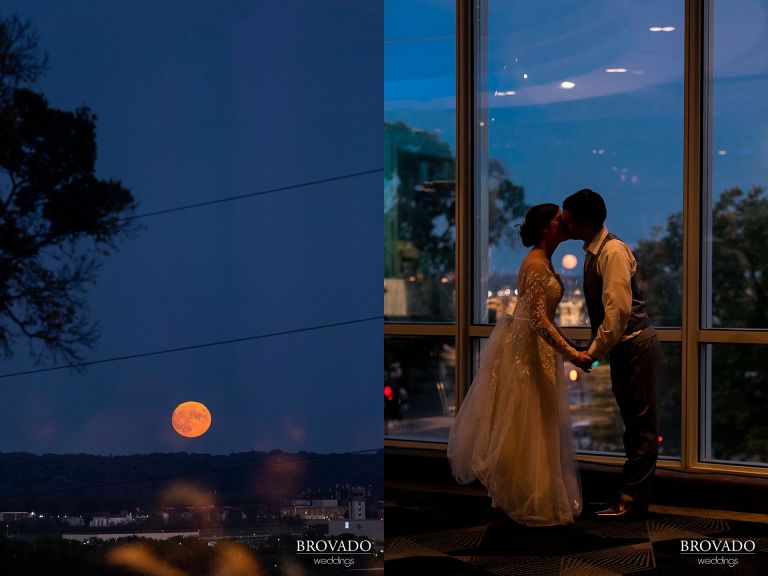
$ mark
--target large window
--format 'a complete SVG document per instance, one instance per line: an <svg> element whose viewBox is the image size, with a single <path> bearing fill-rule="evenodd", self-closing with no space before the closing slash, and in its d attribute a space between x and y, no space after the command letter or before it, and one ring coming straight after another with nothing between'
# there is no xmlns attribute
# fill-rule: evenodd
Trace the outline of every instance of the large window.
<svg viewBox="0 0 768 576"><path fill-rule="evenodd" d="M385 342L385 433L392 438L398 438L440 441L445 439L455 414L456 399L455 390L455 351L453 338L437 337L386 337Z"/></svg>
<svg viewBox="0 0 768 576"><path fill-rule="evenodd" d="M737 0L730 2L715 2L714 7L713 73L711 79L711 127L709 155L711 166L706 212L705 247L708 264L704 290L705 311L703 321L704 327L747 328L768 328L768 231L765 225L768 220L768 196L765 189L768 179L768 100L762 96L768 89L768 36L766 29L768 1Z"/></svg>
<svg viewBox="0 0 768 576"><path fill-rule="evenodd" d="M768 323L768 198L765 187L768 182L768 102L760 95L768 89L768 3L764 0L738 0L731 2L714 1L712 8L710 60L706 111L709 122L704 134L708 143L703 202L701 324L707 344L700 346L700 363L703 388L700 456L703 460L768 464L768 431L765 426L766 399L766 331Z"/></svg>
<svg viewBox="0 0 768 576"><path fill-rule="evenodd" d="M453 413L467 392L484 342L501 312L515 310L518 267L526 253L514 228L532 204L561 201L577 189L589 187L603 194L608 208L607 227L630 245L638 261L638 277L662 342L662 380L660 388L660 436L665 465L684 469L766 475L768 437L760 422L766 407L764 350L768 342L768 198L766 194L768 105L762 95L768 85L768 0L613 2L455 1L456 93L453 118L438 115L442 83L432 82L434 99L411 110L431 122L419 125L418 139L434 138L430 161L414 187L422 194L420 209L429 234L448 232L455 243L453 275L444 275L452 302L451 316L390 314L384 332L392 342L411 338L440 341L456 353L450 358L455 392L444 405L437 402L438 371L420 372L434 401L430 414L412 416L430 434L389 435L390 439L446 440ZM588 375L565 368L577 448L583 458L621 453L622 424L610 388L606 359ZM583 249L578 242L565 242L552 258L566 289L555 320L573 340L590 338L581 287ZM404 13L402 3L387 1L384 10L411 26L429 28L448 12L444 2L420 2ZM418 78L430 77L431 59L421 58L417 75L411 61L402 68ZM438 136L451 147L452 170L436 151ZM450 194L450 215L434 216L436 200ZM385 108L386 129L391 130L392 106L388 99ZM387 58L387 74L395 76L396 61ZM434 297L412 306L434 308ZM389 187L385 187L385 207L392 205ZM443 169L444 180L432 175Z"/></svg>
<svg viewBox="0 0 768 576"><path fill-rule="evenodd" d="M768 423L765 416L768 410L768 358L766 346L738 344L714 344L705 346L702 351L706 362L708 379L711 383L707 399L703 435L703 455L704 459L760 463L768 463Z"/></svg>
<svg viewBox="0 0 768 576"><path fill-rule="evenodd" d="M633 4L573 1L558 2L556 12L551 3L488 1L481 11L475 49L480 63L476 70L476 103L475 270L475 322L493 322L499 299L515 288L517 268L528 250L521 245L515 226L531 205L547 202L560 204L566 196L582 188L592 188L604 196L608 209L607 227L637 251L639 276L657 326L680 326L681 244L665 242L682 209L683 103L683 1L658 1ZM567 288L559 318L562 325L587 325L587 317L580 288L583 253L581 242L564 242L552 258ZM654 23L671 30L654 32ZM662 279L657 273L663 267L666 273Z"/></svg>
<svg viewBox="0 0 768 576"><path fill-rule="evenodd" d="M387 0L385 15L384 151L384 314L394 335L385 339L385 433L392 438L441 441L446 440L456 403L454 380L455 338L444 336L455 327L456 197L455 171L456 157L456 13L454 0Z"/></svg>
<svg viewBox="0 0 768 576"><path fill-rule="evenodd" d="M391 0L386 3L385 24L385 86L384 91L385 131L384 218L385 227L384 304L385 317L390 321L449 322L454 319L455 231L455 8L452 0L427 1Z"/></svg>

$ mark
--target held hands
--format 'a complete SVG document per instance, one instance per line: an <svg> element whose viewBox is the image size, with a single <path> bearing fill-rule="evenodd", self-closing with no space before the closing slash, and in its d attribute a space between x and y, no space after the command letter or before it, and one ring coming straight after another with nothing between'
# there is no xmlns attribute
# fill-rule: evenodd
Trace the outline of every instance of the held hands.
<svg viewBox="0 0 768 576"><path fill-rule="evenodd" d="M590 372L594 359L594 358L585 351L581 350L583 351L579 351L577 358L572 363L586 373Z"/></svg>

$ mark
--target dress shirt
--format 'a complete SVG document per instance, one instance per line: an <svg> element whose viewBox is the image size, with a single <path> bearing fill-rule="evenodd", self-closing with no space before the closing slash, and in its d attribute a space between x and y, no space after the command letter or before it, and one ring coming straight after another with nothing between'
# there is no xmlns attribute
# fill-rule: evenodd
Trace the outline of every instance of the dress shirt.
<svg viewBox="0 0 768 576"><path fill-rule="evenodd" d="M634 338L640 331L624 335L632 310L632 298L631 279L636 271L636 261L631 251L621 240L613 239L606 243L599 255L596 254L609 231L604 225L590 243L583 246L588 258L593 258L597 255L596 267L603 281L602 302L605 312L605 317L588 349L590 355L597 358L604 357L618 342Z"/></svg>

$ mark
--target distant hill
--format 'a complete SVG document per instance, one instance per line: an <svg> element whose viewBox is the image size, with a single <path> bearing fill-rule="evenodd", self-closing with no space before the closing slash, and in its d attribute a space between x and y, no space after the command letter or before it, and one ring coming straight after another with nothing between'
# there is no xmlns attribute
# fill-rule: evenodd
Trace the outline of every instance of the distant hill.
<svg viewBox="0 0 768 576"><path fill-rule="evenodd" d="M0 453L0 511L38 511L50 514L78 514L100 510L114 511L156 508L160 505L180 505L193 500L220 505L256 505L294 497L303 490L334 491L337 485L371 485L379 498L383 497L383 451L367 454L323 454L300 452L295 454L273 451L269 452L249 452L219 455L180 453L160 453L125 456L68 455L16 453Z"/></svg>

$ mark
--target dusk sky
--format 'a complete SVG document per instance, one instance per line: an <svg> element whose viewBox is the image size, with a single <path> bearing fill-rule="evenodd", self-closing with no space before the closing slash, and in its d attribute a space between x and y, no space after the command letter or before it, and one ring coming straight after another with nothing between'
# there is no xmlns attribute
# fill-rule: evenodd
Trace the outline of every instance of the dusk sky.
<svg viewBox="0 0 768 576"><path fill-rule="evenodd" d="M256 450L347 452L382 447L381 370L382 363L381 218L383 7L381 0L145 1L8 0L2 3L1 17L16 13L29 20L50 60L48 73L35 86L54 106L68 111L85 104L97 115L97 177L119 179L138 199L136 215L333 178L337 180L139 219L142 231L107 259L90 294L91 318L98 323L102 337L86 359L95 360L342 323L338 326L187 351L94 365L82 373L70 370L1 378L4 412L0 425L0 451L114 454L172 451L223 453ZM202 402L212 411L212 429L199 439L183 439L172 430L169 419L175 406L186 399ZM16 357L1 361L3 375L37 368L19 339Z"/></svg>
<svg viewBox="0 0 768 576"><path fill-rule="evenodd" d="M487 33L483 38L486 51L481 61L477 101L486 105L477 111L478 134L488 139L488 156L502 161L513 183L524 186L526 203L561 202L566 195L587 186L603 194L608 207L607 227L632 244L650 237L655 226L664 226L669 215L682 209L684 118L684 0L612 1L561 0L543 3L488 0ZM768 63L764 57L768 42L768 1L740 0L736 2L715 2L712 159L713 196L734 185L745 189L765 183L768 145L764 136L767 106L764 96ZM455 149L455 6L454 0L387 0L385 16L385 119L403 121L413 128L433 132ZM520 247L491 255L491 266L496 273L513 272L526 252ZM581 252L579 243L565 242L557 253Z"/></svg>

